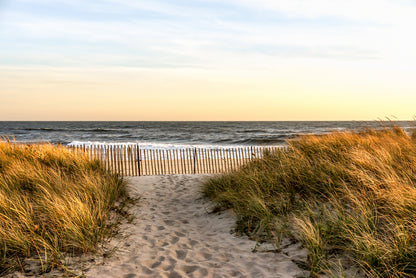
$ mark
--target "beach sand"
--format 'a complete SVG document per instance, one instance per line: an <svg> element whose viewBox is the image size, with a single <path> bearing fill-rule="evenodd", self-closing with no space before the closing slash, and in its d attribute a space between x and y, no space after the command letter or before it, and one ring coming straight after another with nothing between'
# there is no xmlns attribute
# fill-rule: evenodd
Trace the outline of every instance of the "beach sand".
<svg viewBox="0 0 416 278"><path fill-rule="evenodd" d="M299 268L295 261L306 260L306 250L300 248L299 244L286 242L283 251L278 253L270 252L272 245L257 246L258 252L252 252L256 247L256 242L244 237L238 237L231 233L235 224L235 218L230 211L219 213L210 213L214 204L203 198L200 192L203 181L208 175L172 175L170 176L151 176L128 178L128 191L133 198L141 198L137 205L130 210L136 216L132 223L124 223L120 229L121 233L110 242L118 248L111 257L105 260L103 265L92 267L85 273L86 277L123 277L127 278L138 277L306 277L309 273Z"/></svg>
<svg viewBox="0 0 416 278"><path fill-rule="evenodd" d="M127 178L127 188L131 198L141 198L128 210L132 215L132 221L125 219L119 228L119 233L105 244L106 255L85 256L68 260L67 267L75 273L83 273L87 277L118 277L122 278L145 277L299 277L308 277L309 272L298 267L306 264L307 252L300 244L283 238L280 252L276 252L272 244L258 244L244 236L236 236L233 232L235 225L235 217L231 211L212 213L213 203L201 195L202 182L210 175L170 175L168 176L147 176ZM55 270L42 276L38 274L40 266L37 259L26 271L25 275L16 272L5 277L62 277L62 271Z"/></svg>

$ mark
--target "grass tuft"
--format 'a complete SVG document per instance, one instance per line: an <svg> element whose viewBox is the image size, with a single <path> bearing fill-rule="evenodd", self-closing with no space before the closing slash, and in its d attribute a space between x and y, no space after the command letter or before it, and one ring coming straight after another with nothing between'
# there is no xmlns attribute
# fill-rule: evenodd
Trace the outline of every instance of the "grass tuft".
<svg viewBox="0 0 416 278"><path fill-rule="evenodd" d="M32 145L16 144L9 141L0 141L0 274L18 267L23 257L38 257L41 261L45 271L51 266L58 265L64 253L77 254L96 251L98 244L109 232L108 216L116 201L126 197L123 181L116 176L108 173L103 169L98 161L91 161L84 154L71 152L64 147L48 144Z"/></svg>
<svg viewBox="0 0 416 278"><path fill-rule="evenodd" d="M336 132L320 136L308 135L289 141L289 150L266 153L263 158L254 161L237 171L212 178L205 184L204 193L218 203L219 207L233 209L238 217L238 230L256 238L263 236L271 237L277 233L287 235L303 242L309 253L308 261L312 276L321 273L331 273L331 265L340 264L340 255L350 258L370 277L415 277L416 270L416 134L408 135L403 129L396 127L386 127L379 130L367 130L359 132ZM283 223L288 227L278 230L276 223Z"/></svg>

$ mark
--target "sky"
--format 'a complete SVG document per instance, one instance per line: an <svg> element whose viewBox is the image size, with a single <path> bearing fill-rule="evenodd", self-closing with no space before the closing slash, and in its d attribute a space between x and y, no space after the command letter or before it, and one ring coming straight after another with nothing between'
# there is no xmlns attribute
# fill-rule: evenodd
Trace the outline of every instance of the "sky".
<svg viewBox="0 0 416 278"><path fill-rule="evenodd" d="M405 120L414 119L416 112L416 0L195 0L0 0L0 120L276 120L376 120L388 118Z"/></svg>

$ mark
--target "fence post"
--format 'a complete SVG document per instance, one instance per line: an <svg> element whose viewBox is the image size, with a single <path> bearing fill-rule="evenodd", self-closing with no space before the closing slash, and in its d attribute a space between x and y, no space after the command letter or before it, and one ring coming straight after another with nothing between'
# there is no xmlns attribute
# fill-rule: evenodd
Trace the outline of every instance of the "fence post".
<svg viewBox="0 0 416 278"><path fill-rule="evenodd" d="M141 169L140 165L141 159L141 153L139 148L139 144L135 144L137 145L137 153L138 163L137 161L138 165L138 175L141 176Z"/></svg>
<svg viewBox="0 0 416 278"><path fill-rule="evenodd" d="M195 171L193 171L195 175L196 171L196 148L194 148L193 154L194 156L194 160L193 158L194 162L194 169L193 170Z"/></svg>
<svg viewBox="0 0 416 278"><path fill-rule="evenodd" d="M254 158L253 146L250 146L250 160L253 160Z"/></svg>

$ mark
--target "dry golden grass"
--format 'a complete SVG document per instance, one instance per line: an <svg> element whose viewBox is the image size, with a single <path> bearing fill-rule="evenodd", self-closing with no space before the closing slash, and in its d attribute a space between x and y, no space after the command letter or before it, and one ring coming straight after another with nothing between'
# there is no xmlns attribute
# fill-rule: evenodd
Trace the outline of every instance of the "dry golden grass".
<svg viewBox="0 0 416 278"><path fill-rule="evenodd" d="M103 239L109 231L107 221L109 213L118 199L125 197L124 184L117 176L109 174L103 169L98 161L91 161L83 154L72 153L64 147L47 144L35 145L22 145L0 140L0 273L17 267L22 258L34 256L46 260L42 262L46 268L58 264L64 253L77 254L96 250L98 242Z"/></svg>
<svg viewBox="0 0 416 278"><path fill-rule="evenodd" d="M330 273L334 262L341 257L348 257L370 277L416 277L416 139L398 127L391 127L380 130L368 130L361 132L338 132L320 136L305 136L288 142L291 148L287 151L266 154L264 158L256 161L236 172L214 178L207 183L204 190L205 194L218 202L220 206L234 209L238 216L238 229L254 237L280 235L285 234L303 242L309 253L309 265L312 276L324 272Z"/></svg>

